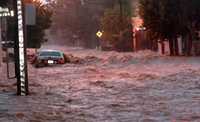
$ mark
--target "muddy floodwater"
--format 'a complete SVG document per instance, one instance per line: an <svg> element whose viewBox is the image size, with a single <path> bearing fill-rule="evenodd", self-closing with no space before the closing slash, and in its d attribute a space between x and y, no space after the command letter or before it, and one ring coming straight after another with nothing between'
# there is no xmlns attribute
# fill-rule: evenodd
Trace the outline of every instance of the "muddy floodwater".
<svg viewBox="0 0 200 122"><path fill-rule="evenodd" d="M29 72L30 96L20 97L15 95L16 89L16 85L14 80L6 80L4 70L1 69L0 92L0 122L200 122L200 58L178 57L174 57L160 56L155 53L148 51L143 51L135 53L102 52L94 50L86 50L82 49L76 50L67 50L63 50L68 54L78 57L82 61L75 63L68 63L63 65L40 68L35 68L29 64Z"/></svg>

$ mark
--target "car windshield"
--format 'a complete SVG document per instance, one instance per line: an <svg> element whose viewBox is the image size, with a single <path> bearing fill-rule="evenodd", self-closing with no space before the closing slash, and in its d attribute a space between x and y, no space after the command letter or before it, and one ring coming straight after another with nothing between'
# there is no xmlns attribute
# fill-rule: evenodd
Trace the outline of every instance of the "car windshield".
<svg viewBox="0 0 200 122"><path fill-rule="evenodd" d="M61 56L60 52L48 51L42 51L44 52L41 52L40 51L39 56L53 56L60 57Z"/></svg>

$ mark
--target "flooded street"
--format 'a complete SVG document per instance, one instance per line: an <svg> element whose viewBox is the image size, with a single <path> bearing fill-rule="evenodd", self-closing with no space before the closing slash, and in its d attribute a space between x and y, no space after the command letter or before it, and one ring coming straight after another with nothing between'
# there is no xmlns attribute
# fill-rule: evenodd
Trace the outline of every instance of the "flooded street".
<svg viewBox="0 0 200 122"><path fill-rule="evenodd" d="M200 0L0 0L0 122L200 122Z"/></svg>
<svg viewBox="0 0 200 122"><path fill-rule="evenodd" d="M5 81L1 76L0 91L0 122L200 122L200 58L176 57L170 57L160 56L157 54L150 51L143 51L135 53L104 52L93 50L75 49L63 49L66 53L66 54L75 56L79 58L81 62L41 68L35 68L31 65L29 65L29 72L30 96L24 97L15 96L16 87L15 85L15 81Z"/></svg>

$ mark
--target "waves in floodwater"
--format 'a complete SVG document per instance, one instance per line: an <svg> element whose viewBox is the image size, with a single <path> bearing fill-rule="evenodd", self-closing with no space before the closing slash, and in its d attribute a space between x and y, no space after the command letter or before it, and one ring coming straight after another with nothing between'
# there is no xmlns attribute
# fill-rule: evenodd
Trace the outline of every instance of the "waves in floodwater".
<svg viewBox="0 0 200 122"><path fill-rule="evenodd" d="M130 122L166 122L181 121L196 122L200 121L200 105L199 101L200 83L200 67L199 58L177 57L170 57L160 56L156 53L149 51L142 51L135 53L118 53L113 51L109 52L105 52L94 50L89 50L78 48L61 47L61 46L50 47L55 48L65 51L66 54L70 54L82 61L75 63L70 63L59 66L46 67L37 69L29 64L29 79L31 95L26 97L18 97L12 94L15 92L15 86L6 82L0 82L5 86L0 86L1 93L0 96L1 101L0 102L0 121L7 122L11 121L22 122L32 121L43 122L119 122L123 121ZM13 83L15 81L9 81Z"/></svg>

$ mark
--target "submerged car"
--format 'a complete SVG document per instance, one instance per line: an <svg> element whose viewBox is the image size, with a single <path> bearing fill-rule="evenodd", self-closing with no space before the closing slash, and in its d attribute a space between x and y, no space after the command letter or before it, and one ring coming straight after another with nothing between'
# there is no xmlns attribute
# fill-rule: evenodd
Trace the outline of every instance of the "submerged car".
<svg viewBox="0 0 200 122"><path fill-rule="evenodd" d="M62 51L54 50L40 50L42 51L38 51L31 63L35 65L34 66L38 68L39 67L47 66L57 64L64 64L65 62L65 56L63 52Z"/></svg>

